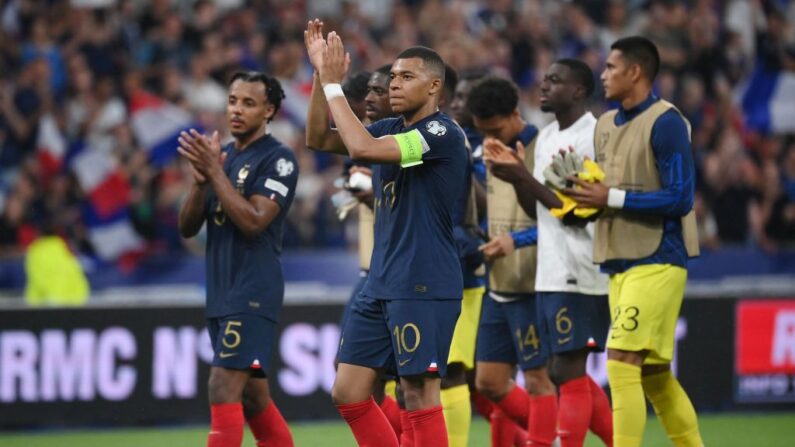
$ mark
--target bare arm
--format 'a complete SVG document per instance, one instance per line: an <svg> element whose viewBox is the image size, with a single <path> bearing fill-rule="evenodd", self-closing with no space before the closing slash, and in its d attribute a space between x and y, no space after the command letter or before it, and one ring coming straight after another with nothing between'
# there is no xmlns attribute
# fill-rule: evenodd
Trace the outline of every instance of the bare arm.
<svg viewBox="0 0 795 447"><path fill-rule="evenodd" d="M179 214L178 228L181 236L187 239L195 236L200 230L204 223L206 211L205 204L207 188L206 184L203 185L195 183L191 188L187 198L181 207Z"/></svg>
<svg viewBox="0 0 795 447"><path fill-rule="evenodd" d="M339 94L328 101L331 112L347 151L354 160L375 163L399 163L401 159L401 151L397 139L393 136L386 136L378 138L373 138L352 111L344 96ZM338 84L343 79L348 67L349 57L345 52L341 39L335 32L330 32L320 62L319 78L324 87L330 84Z"/></svg>
<svg viewBox="0 0 795 447"><path fill-rule="evenodd" d="M321 92L316 82L313 87L313 93L323 95L326 99L346 151L354 160L376 163L398 163L401 159L400 148L396 139L391 136L373 138L352 111L339 88L333 97ZM308 23L304 36L310 62L319 74L318 78L321 86L333 84L338 88L347 71L350 60L343 47L341 39L335 32L329 33L328 39L324 39L322 33L322 22L316 19ZM320 145L316 124L312 124L313 136L306 139L311 148ZM315 97L313 113L318 113L313 120L322 121L324 126L328 125L327 117L323 122L317 109L321 99Z"/></svg>
<svg viewBox="0 0 795 447"><path fill-rule="evenodd" d="M306 129L306 144L308 148L319 151L336 153L344 155L349 155L339 134L336 130L330 128L329 123L328 106L317 73L315 73L314 78L307 116Z"/></svg>
<svg viewBox="0 0 795 447"><path fill-rule="evenodd" d="M240 231L248 237L253 237L263 232L279 213L280 207L276 202L262 195L256 194L247 199L237 192L221 168L210 172L210 184L217 195L226 214Z"/></svg>
<svg viewBox="0 0 795 447"><path fill-rule="evenodd" d="M239 194L227 177L223 169L223 162L225 157L221 156L221 147L218 132L213 133L212 140L194 130L189 133L182 131L179 141L180 145L179 152L188 159L199 174L206 179L215 192L225 212L238 229L247 236L252 237L264 231L278 214L281 207L276 202L262 195L256 194L247 199Z"/></svg>

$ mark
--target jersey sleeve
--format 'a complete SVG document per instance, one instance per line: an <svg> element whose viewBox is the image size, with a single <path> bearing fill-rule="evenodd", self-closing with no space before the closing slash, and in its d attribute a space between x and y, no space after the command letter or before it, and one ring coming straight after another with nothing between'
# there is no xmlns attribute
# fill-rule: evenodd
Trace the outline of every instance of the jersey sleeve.
<svg viewBox="0 0 795 447"><path fill-rule="evenodd" d="M660 116L655 123L652 130L651 142L660 178L661 187L658 191L646 192L627 192L624 203L623 209L630 211L676 217L686 215L693 207L695 183L695 171L688 129L685 121L677 111L672 109Z"/></svg>
<svg viewBox="0 0 795 447"><path fill-rule="evenodd" d="M294 197L298 176L298 170L297 163L292 153L286 153L275 158L269 163L263 164L257 174L252 192L252 194L257 194L265 196L279 204L281 210L286 210Z"/></svg>
<svg viewBox="0 0 795 447"><path fill-rule="evenodd" d="M533 226L524 229L511 232L510 234L514 241L515 248L517 249L528 246L532 245L536 245L538 240L538 234L537 227Z"/></svg>
<svg viewBox="0 0 795 447"><path fill-rule="evenodd" d="M366 130L369 132L372 137L377 138L381 137L388 134L389 126L391 128L392 120L388 118L377 121L366 126Z"/></svg>

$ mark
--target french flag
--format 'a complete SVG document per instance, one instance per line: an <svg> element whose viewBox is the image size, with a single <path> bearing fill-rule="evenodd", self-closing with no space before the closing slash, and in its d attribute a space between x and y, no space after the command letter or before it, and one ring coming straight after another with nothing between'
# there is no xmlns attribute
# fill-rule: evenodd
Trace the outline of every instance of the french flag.
<svg viewBox="0 0 795 447"><path fill-rule="evenodd" d="M76 177L81 188L88 198L87 204L84 208L83 219L89 231L89 238L99 258L106 261L114 261L127 254L144 249L144 242L135 231L129 216L130 196L130 186L126 176L120 171L117 160L107 151L83 145L77 149L70 159L70 166Z"/></svg>
<svg viewBox="0 0 795 447"><path fill-rule="evenodd" d="M190 114L190 113L146 91L138 90L131 95L129 104L132 130L138 142L149 154L150 162L156 167L163 167L173 160L177 154L177 139L180 132L192 128L201 129Z"/></svg>
<svg viewBox="0 0 795 447"><path fill-rule="evenodd" d="M742 106L745 117L745 121L748 128L763 133L795 133L795 90L795 73L786 71L774 71L767 69L760 62L753 73L742 96Z"/></svg>
<svg viewBox="0 0 795 447"><path fill-rule="evenodd" d="M52 114L48 113L40 118L38 129L36 144L37 151L36 155L43 172L45 180L50 178L60 171L68 146L67 140L61 131L55 118Z"/></svg>

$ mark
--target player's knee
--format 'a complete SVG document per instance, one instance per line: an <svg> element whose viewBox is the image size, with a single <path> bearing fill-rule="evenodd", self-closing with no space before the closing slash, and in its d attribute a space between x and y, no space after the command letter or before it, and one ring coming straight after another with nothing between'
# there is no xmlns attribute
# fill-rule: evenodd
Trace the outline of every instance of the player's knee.
<svg viewBox="0 0 795 447"><path fill-rule="evenodd" d="M242 400L242 386L236 383L228 377L222 374L211 374L208 384L208 396L211 404L238 402Z"/></svg>
<svg viewBox="0 0 795 447"><path fill-rule="evenodd" d="M478 392L494 402L501 400L508 392L510 383L506 383L504 380L500 380L494 377L482 374L478 374L475 378L475 386Z"/></svg>
<svg viewBox="0 0 795 447"><path fill-rule="evenodd" d="M536 369L525 371L524 378L525 376L525 387L529 394L538 396L539 395L555 394L556 390L555 386L552 382L545 368Z"/></svg>
<svg viewBox="0 0 795 447"><path fill-rule="evenodd" d="M354 402L351 391L348 387L335 383L332 388L331 393L332 400L335 405L342 405L352 403Z"/></svg>
<svg viewBox="0 0 795 447"><path fill-rule="evenodd" d="M258 414L266 409L270 401L269 396L258 393L251 392L249 389L245 389L243 393L242 401L244 413L245 413L247 417Z"/></svg>
<svg viewBox="0 0 795 447"><path fill-rule="evenodd" d="M576 353L561 355L555 355L550 365L549 374L551 380L558 386L572 380L582 377L586 375L586 368L587 352L582 355L573 355Z"/></svg>
<svg viewBox="0 0 795 447"><path fill-rule="evenodd" d="M406 408L413 410L429 408L440 404L440 397L439 393L440 385L440 380L437 378L432 378L426 375L402 377L401 381L404 399Z"/></svg>

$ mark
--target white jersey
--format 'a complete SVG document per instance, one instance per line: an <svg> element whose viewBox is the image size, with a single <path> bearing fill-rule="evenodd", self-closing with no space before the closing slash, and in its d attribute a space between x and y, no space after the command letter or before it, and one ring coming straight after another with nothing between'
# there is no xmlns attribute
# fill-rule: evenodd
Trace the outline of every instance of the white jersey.
<svg viewBox="0 0 795 447"><path fill-rule="evenodd" d="M571 292L594 295L603 295L608 293L608 276L600 273L598 265L592 262L594 223L589 223L584 228L563 225L561 220L553 216L541 203L537 203L538 253L536 280L535 286L537 292ZM569 127L561 131L556 120L542 129L536 140L533 176L540 182L544 183L543 171L551 163L553 155L570 146L579 154L594 159L594 145L593 140L597 119L588 111Z"/></svg>

